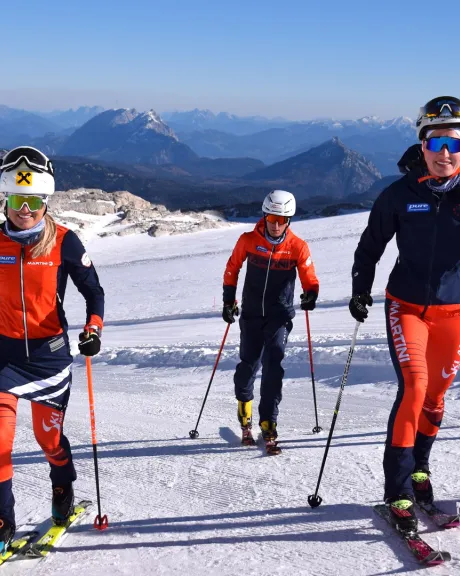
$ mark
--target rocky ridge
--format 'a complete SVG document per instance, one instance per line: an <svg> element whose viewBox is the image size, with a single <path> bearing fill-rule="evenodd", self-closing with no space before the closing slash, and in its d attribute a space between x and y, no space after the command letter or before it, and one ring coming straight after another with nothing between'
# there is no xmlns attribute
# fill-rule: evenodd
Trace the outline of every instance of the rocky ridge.
<svg viewBox="0 0 460 576"><path fill-rule="evenodd" d="M102 237L114 235L122 236L139 233L147 233L151 236L171 235L195 232L201 230L230 226L231 225L215 212L209 211L201 212L169 211L164 205L151 203L126 191L120 191L108 193L98 189L89 189L81 188L62 192L58 192L49 199L49 207L50 213L60 223L75 231L80 237L85 238L96 235ZM0 210L3 215L5 200L0 194Z"/></svg>

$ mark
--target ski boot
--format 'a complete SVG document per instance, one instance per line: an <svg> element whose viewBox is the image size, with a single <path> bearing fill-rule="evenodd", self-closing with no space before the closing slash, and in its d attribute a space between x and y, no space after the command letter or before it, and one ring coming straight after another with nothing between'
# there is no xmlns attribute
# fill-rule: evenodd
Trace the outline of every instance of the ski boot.
<svg viewBox="0 0 460 576"><path fill-rule="evenodd" d="M404 534L410 534L417 533L418 529L418 521L415 513L414 498L413 496L404 494L393 498L387 499L386 503L389 507L390 517L397 530Z"/></svg>
<svg viewBox="0 0 460 576"><path fill-rule="evenodd" d="M67 520L74 513L74 492L72 483L71 483L60 486L53 486L52 507L52 519L55 525L61 526L66 524Z"/></svg>
<svg viewBox="0 0 460 576"><path fill-rule="evenodd" d="M9 520L0 518L0 556L6 552L14 536L15 532L15 527Z"/></svg>
<svg viewBox="0 0 460 576"><path fill-rule="evenodd" d="M433 489L430 480L430 473L428 469L424 468L416 469L412 476L412 484L414 492L415 500L418 504L428 507L432 505L434 500Z"/></svg>
<svg viewBox="0 0 460 576"><path fill-rule="evenodd" d="M256 443L252 435L252 400L246 402L238 401L238 419L241 425L242 431L242 444L247 446L251 446L256 444Z"/></svg>
<svg viewBox="0 0 460 576"><path fill-rule="evenodd" d="M267 454L272 455L276 455L280 453L281 449L278 445L276 439L278 435L276 428L276 422L268 421L261 421L260 425L262 436L265 443Z"/></svg>

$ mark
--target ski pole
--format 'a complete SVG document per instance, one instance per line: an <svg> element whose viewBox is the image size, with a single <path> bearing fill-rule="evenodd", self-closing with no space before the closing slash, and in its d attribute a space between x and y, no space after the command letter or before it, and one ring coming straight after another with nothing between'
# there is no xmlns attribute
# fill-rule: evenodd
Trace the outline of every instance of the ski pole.
<svg viewBox="0 0 460 576"><path fill-rule="evenodd" d="M95 472L97 499L98 513L94 521L94 527L97 529L102 531L108 527L108 520L107 515L102 516L101 509L101 503L99 481L97 449L95 414L94 400L92 380L92 371L91 358L86 356L86 363L88 387L89 403L93 451Z"/></svg>
<svg viewBox="0 0 460 576"><path fill-rule="evenodd" d="M308 311L305 312L306 318L307 332L309 348L309 352L311 373L312 384L314 404L316 422L316 426L312 429L313 433L318 433L322 431L322 427L319 426L318 417L316 395L315 385L314 370L312 351L312 346L310 329L309 316Z"/></svg>
<svg viewBox="0 0 460 576"><path fill-rule="evenodd" d="M227 325L221 345L216 359L212 373L207 389L201 408L195 428L189 432L190 439L195 439L199 437L198 426L210 389L217 367L227 336L231 324L227 324Z"/></svg>
<svg viewBox="0 0 460 576"><path fill-rule="evenodd" d="M314 508L318 507L322 502L322 498L318 494L320 484L332 438L333 433L339 410L343 392L347 379L353 353L360 324L360 322L356 322L356 324L343 374L338 397L335 409L328 438L316 488L315 494L308 496L308 502L311 507Z"/></svg>

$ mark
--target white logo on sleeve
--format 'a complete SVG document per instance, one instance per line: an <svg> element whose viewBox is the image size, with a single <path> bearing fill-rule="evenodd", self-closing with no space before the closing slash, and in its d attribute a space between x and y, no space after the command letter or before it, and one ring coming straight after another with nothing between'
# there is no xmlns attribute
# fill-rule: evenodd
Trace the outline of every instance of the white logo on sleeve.
<svg viewBox="0 0 460 576"><path fill-rule="evenodd" d="M90 258L88 254L85 252L82 257L81 259L82 265L86 267L90 267L92 263Z"/></svg>
<svg viewBox="0 0 460 576"><path fill-rule="evenodd" d="M306 265L307 267L311 265L312 264L312 260L310 256L309 256L306 261Z"/></svg>

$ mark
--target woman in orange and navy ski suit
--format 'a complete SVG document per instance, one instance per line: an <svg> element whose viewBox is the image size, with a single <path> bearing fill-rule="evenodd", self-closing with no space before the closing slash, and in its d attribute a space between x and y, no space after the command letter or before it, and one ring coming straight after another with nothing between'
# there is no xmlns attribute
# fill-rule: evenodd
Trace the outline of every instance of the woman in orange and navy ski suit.
<svg viewBox="0 0 460 576"><path fill-rule="evenodd" d="M73 509L73 482L76 478L69 441L63 433L63 422L70 391L72 359L63 304L67 280L69 275L87 302L86 325L80 337L80 352L91 357L100 351L100 334L103 324L104 295L95 270L79 239L73 232L58 224L46 213L48 199L54 192L54 180L51 162L38 150L28 147L20 147L4 155L0 169L0 191L7 196L5 211L8 220L0 227L0 518L0 553L7 546L15 532L14 501L12 490L13 470L11 456L14 439L18 398L23 398L31 401L34 434L50 465L50 476L52 484L52 516L56 523L64 522Z"/></svg>
<svg viewBox="0 0 460 576"><path fill-rule="evenodd" d="M243 443L249 443L252 420L252 405L255 377L261 362L262 366L261 394L259 408L259 422L264 438L276 438L276 428L279 404L282 396L282 382L284 371L281 365L288 336L293 327L292 320L295 314L293 302L297 270L304 292L301 296L301 308L306 311L314 309L319 289L319 285L307 243L289 229L290 218L295 214L296 204L294 196L285 190L273 190L264 200L262 210L265 216L258 223L253 231L243 234L239 239L227 264L224 275L223 298L223 318L227 323L235 322L234 316L238 311L235 303L238 278L243 263L247 259L247 268L242 301L240 356L241 360L237 366L234 377L235 393L238 403L238 417L243 430Z"/></svg>
<svg viewBox="0 0 460 576"><path fill-rule="evenodd" d="M394 523L402 530L414 530L418 528L413 502L429 507L433 502L429 465L430 452L443 418L445 392L452 383L460 365L460 100L452 97L439 97L429 102L421 109L417 122L417 132L422 144L410 148L398 164L406 175L383 191L374 203L367 227L363 233L356 251L352 273L353 289L350 310L355 320L364 321L368 313L366 306L372 304L371 291L376 265L392 237L396 235L399 255L388 282L385 308L389 349L399 383L397 397L390 415L384 459L385 499Z"/></svg>

